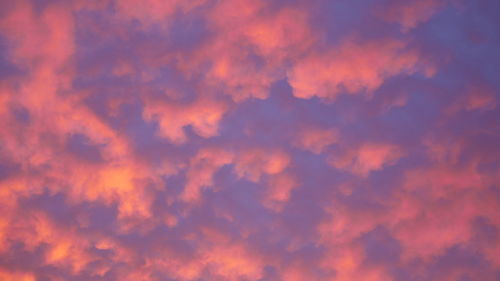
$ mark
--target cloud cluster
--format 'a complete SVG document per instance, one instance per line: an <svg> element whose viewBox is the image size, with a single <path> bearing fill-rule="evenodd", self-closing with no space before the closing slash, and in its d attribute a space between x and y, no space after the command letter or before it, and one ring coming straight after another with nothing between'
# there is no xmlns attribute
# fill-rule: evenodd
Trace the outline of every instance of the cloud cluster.
<svg viewBox="0 0 500 281"><path fill-rule="evenodd" d="M0 280L17 281L67 280L182 281L210 280L461 281L496 281L500 275L500 138L499 131L500 55L499 5L493 0L463 1L432 0L418 1L378 0L329 1L281 0L146 0L65 1L22 0L0 2Z"/></svg>

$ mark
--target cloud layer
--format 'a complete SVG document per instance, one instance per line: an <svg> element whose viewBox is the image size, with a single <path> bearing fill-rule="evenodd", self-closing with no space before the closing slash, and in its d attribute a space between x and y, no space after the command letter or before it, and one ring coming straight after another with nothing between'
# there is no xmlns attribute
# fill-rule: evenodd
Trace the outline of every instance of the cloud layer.
<svg viewBox="0 0 500 281"><path fill-rule="evenodd" d="M500 277L500 79L500 27L498 1L398 0L311 1L293 0L147 0L63 1L21 0L0 2L0 280L13 281L77 280L166 281L255 280L316 281L497 281Z"/></svg>

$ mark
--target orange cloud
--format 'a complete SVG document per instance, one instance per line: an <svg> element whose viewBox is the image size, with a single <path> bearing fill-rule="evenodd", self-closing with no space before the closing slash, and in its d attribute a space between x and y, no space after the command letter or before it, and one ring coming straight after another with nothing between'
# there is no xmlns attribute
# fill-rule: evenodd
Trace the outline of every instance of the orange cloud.
<svg viewBox="0 0 500 281"><path fill-rule="evenodd" d="M0 278L1 280L10 281L34 281L36 280L34 274L30 273L16 272L12 271L8 271L0 269Z"/></svg>
<svg viewBox="0 0 500 281"><path fill-rule="evenodd" d="M38 211L34 212L25 210L23 217L18 219L10 225L6 232L9 236L10 243L17 243L22 242L27 250L31 251L35 249L43 249L43 263L47 265L64 267L71 272L76 273L80 272L85 266L95 259L87 250L89 246L89 242L86 237L82 237L69 227L62 227L56 224L52 221L43 213Z"/></svg>

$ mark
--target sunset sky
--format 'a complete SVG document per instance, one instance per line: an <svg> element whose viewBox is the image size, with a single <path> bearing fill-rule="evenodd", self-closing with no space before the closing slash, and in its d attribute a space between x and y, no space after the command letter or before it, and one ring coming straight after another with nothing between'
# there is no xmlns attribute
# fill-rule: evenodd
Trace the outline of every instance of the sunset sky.
<svg viewBox="0 0 500 281"><path fill-rule="evenodd" d="M500 0L0 0L0 281L496 281L500 280Z"/></svg>

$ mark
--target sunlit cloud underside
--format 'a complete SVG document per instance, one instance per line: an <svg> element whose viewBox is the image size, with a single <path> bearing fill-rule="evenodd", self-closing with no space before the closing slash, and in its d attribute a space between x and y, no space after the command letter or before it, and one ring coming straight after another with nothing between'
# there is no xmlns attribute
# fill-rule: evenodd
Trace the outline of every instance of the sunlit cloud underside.
<svg viewBox="0 0 500 281"><path fill-rule="evenodd" d="M0 281L346 281L500 281L500 2L495 0L15 0L0 0Z"/></svg>

